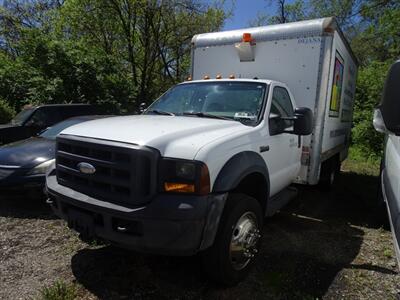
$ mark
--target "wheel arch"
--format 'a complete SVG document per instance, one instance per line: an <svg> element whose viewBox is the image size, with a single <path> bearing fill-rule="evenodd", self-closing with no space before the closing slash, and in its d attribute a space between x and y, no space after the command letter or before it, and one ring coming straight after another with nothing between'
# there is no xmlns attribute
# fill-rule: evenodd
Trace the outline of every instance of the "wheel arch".
<svg viewBox="0 0 400 300"><path fill-rule="evenodd" d="M218 174L214 183L212 191L216 193L227 192L233 192L244 193L258 200L265 211L270 190L269 172L266 164L263 158L258 153L250 151L244 151L235 155L228 160Z"/></svg>

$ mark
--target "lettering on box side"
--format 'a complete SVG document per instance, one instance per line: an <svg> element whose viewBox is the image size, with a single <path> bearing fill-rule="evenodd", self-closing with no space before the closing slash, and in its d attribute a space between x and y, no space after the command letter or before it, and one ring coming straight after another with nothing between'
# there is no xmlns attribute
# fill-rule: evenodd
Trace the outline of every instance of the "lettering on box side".
<svg viewBox="0 0 400 300"><path fill-rule="evenodd" d="M321 41L321 37L305 37L303 38L298 38L298 44L311 44L320 43Z"/></svg>

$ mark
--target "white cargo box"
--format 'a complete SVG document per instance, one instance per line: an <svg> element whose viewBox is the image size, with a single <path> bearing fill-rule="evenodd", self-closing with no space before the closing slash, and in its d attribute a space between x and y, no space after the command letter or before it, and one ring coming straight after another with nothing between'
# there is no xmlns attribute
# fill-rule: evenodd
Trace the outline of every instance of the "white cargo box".
<svg viewBox="0 0 400 300"><path fill-rule="evenodd" d="M293 94L297 107L310 107L314 113L314 127L312 135L304 137L303 144L302 167L297 179L297 183L314 184L318 182L322 162L339 153L341 161L347 157L351 128L357 70L357 61L334 18L323 18L314 20L221 32L200 34L193 37L192 42L192 64L191 75L193 79L201 79L206 75L215 78L219 73L223 79L233 75L237 78L253 78L274 80L286 83ZM242 42L244 32L251 35L251 42Z"/></svg>

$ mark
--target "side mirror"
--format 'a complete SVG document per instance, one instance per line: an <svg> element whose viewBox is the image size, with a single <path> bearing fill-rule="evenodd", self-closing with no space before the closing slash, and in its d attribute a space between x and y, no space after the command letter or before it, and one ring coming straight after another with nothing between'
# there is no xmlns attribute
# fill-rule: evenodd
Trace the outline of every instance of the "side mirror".
<svg viewBox="0 0 400 300"><path fill-rule="evenodd" d="M296 108L294 112L294 116L293 121L294 121L293 128L293 132L291 133L298 135L308 135L312 133L313 125L313 114L310 108L302 107L300 108Z"/></svg>
<svg viewBox="0 0 400 300"><path fill-rule="evenodd" d="M380 104L375 111L373 123L375 128L377 131L386 133L390 132L396 135L400 135L400 69L400 60L397 60L391 67L388 73L385 84L383 92L383 96Z"/></svg>

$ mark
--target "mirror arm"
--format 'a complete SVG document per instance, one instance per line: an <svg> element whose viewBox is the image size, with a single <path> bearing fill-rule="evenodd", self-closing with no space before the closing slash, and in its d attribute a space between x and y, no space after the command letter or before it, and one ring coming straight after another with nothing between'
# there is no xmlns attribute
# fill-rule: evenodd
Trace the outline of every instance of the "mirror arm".
<svg viewBox="0 0 400 300"><path fill-rule="evenodd" d="M285 120L293 121L297 119L297 117L295 116L293 117L280 117L280 119Z"/></svg>

